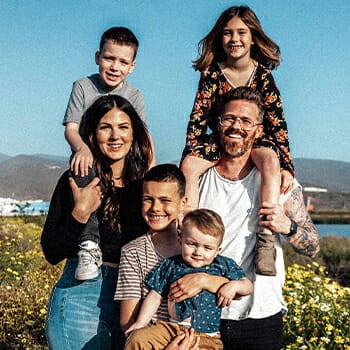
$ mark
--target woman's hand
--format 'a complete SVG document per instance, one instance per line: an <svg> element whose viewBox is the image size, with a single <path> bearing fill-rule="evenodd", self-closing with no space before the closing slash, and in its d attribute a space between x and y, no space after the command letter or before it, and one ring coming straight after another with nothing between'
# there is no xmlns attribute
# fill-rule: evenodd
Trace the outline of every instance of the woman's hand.
<svg viewBox="0 0 350 350"><path fill-rule="evenodd" d="M87 186L83 188L79 188L73 178L70 177L69 180L70 188L71 186L74 202L74 207L72 212L72 216L78 221L85 224L88 220L91 214L99 208L101 204L102 193L101 192L101 187L97 184L99 184L99 178L94 178Z"/></svg>
<svg viewBox="0 0 350 350"><path fill-rule="evenodd" d="M182 334L181 334L177 336L171 341L165 349L166 350L198 350L199 348L199 343L200 337L196 335L194 331L191 327L191 329L185 329ZM191 344L194 342L193 346Z"/></svg>

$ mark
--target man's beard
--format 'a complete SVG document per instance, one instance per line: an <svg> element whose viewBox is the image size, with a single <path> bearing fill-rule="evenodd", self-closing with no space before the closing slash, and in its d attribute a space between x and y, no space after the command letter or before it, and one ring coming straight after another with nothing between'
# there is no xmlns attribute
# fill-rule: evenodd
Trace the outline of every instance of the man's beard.
<svg viewBox="0 0 350 350"><path fill-rule="evenodd" d="M222 147L224 151L228 156L232 158L236 158L240 157L250 151L255 141L255 134L250 136L245 132L243 130L237 131L234 132L233 129L226 129L222 136L227 136L223 138L221 138ZM238 134L243 137L242 142L239 143L235 142L230 142L228 135L233 133Z"/></svg>

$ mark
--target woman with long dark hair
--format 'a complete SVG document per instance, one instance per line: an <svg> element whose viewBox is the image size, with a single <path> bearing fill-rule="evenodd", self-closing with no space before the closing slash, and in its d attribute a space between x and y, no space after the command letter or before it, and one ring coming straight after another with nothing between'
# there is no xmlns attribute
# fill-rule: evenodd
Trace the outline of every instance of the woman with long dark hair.
<svg viewBox="0 0 350 350"><path fill-rule="evenodd" d="M96 162L97 176L86 187L80 188L69 175L69 171L65 172L58 182L52 198L48 215L43 231L41 242L46 259L53 265L67 258L62 276L53 289L50 300L46 324L46 335L50 349L122 349L124 338L119 326L119 306L113 299L116 285L121 246L145 232L146 226L141 216L141 187L140 180L148 169L152 156L151 145L146 127L130 103L118 95L101 96L87 111L81 125L81 135L91 150ZM99 237L99 245L102 252L102 259L97 278L78 281L74 275L78 261L79 239L88 221L90 230ZM91 215L96 212L96 221L89 221Z"/></svg>

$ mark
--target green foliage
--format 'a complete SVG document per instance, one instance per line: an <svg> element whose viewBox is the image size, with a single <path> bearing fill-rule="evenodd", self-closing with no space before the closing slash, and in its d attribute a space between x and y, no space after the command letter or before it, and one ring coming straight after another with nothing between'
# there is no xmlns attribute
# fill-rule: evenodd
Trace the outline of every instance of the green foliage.
<svg viewBox="0 0 350 350"><path fill-rule="evenodd" d="M58 278L61 271L61 266L52 267L45 261L40 245L43 218L33 218L31 222L27 223L29 217L20 217L16 218L0 218L0 323L0 349L47 349L44 333L44 326L46 315L46 310L51 289Z"/></svg>
<svg viewBox="0 0 350 350"><path fill-rule="evenodd" d="M25 212L25 209L30 207L31 205L31 203L29 202L25 202L27 203L22 204L24 203L17 203L14 205L18 208L12 212L17 212L21 215L23 216Z"/></svg>
<svg viewBox="0 0 350 350"><path fill-rule="evenodd" d="M304 265L310 264L315 261L322 265L326 266L329 276L338 281L341 285L350 287L350 238L334 236L321 237L320 244L320 251L314 260L296 253L289 244L285 243L283 244L283 248L286 265L296 264L306 266Z"/></svg>
<svg viewBox="0 0 350 350"><path fill-rule="evenodd" d="M63 265L55 266L49 265L44 258L40 245L40 237L45 216L33 217L23 216L15 218L0 218L0 349L47 349L44 332L45 319L49 296L53 286L60 276ZM329 237L321 239L321 250L316 259L319 263L312 263L311 259L298 255L288 246L284 247L286 261L288 265L284 294L289 311L284 320L286 350L303 349L341 349L350 350L349 328L350 292L349 288L345 288L330 278L326 271L329 267L339 278L339 265L349 272L350 254L349 239L343 239L339 237Z"/></svg>
<svg viewBox="0 0 350 350"><path fill-rule="evenodd" d="M302 266L295 264L287 268L287 276L284 288L284 296L288 306L288 313L284 318L285 344L287 350L301 350L314 349L321 350L344 349L350 350L350 333L349 335L350 323L349 313L350 305L350 289L342 287L336 282L328 277L325 268L314 262L312 265Z"/></svg>

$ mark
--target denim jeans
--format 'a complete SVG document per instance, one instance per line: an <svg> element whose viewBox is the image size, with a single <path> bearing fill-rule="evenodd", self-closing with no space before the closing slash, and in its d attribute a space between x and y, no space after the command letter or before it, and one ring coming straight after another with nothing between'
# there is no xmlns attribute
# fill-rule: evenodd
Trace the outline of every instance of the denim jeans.
<svg viewBox="0 0 350 350"><path fill-rule="evenodd" d="M124 346L124 336L119 325L119 304L113 300L117 278L118 269L102 265L99 269L99 274L96 278L84 281L79 281L74 278L75 269L77 265L78 259L68 259L64 271L60 279L55 286L52 292L49 304L45 330L49 348L53 350L77 350L86 349L121 350Z"/></svg>

